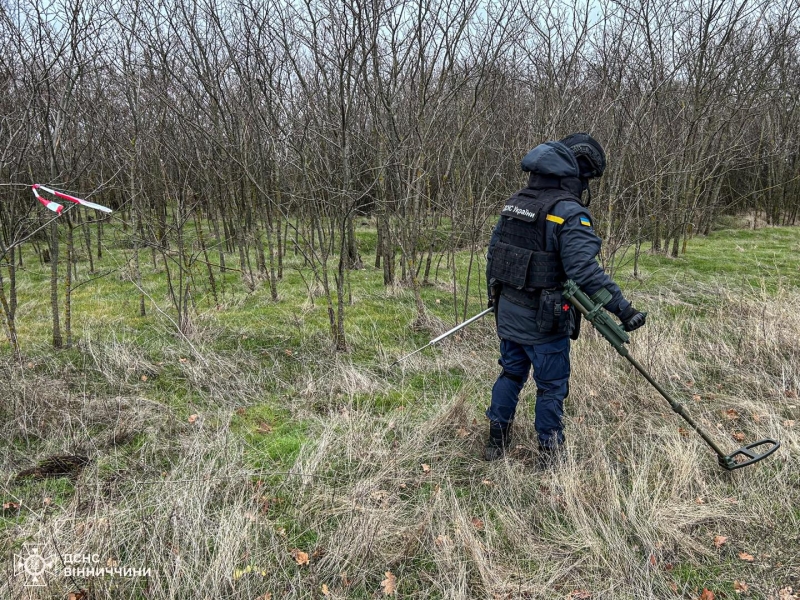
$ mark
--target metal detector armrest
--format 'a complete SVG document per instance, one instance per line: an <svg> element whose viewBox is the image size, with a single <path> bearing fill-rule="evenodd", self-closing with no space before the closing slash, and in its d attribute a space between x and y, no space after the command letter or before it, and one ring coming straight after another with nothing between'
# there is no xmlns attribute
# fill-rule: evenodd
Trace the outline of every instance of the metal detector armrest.
<svg viewBox="0 0 800 600"><path fill-rule="evenodd" d="M626 357L628 352L624 345L629 342L629 336L624 330L603 307L603 303L608 301L611 297L610 293L606 290L602 289L590 297L571 279L564 284L563 297L574 306L617 351L621 356Z"/></svg>
<svg viewBox="0 0 800 600"><path fill-rule="evenodd" d="M740 448L726 456L719 455L718 460L720 466L730 471L753 464L769 456L777 450L780 446L780 442L772 439L764 439ZM766 452L760 453L753 450L768 444L773 444ZM736 461L736 457L746 457L746 460Z"/></svg>

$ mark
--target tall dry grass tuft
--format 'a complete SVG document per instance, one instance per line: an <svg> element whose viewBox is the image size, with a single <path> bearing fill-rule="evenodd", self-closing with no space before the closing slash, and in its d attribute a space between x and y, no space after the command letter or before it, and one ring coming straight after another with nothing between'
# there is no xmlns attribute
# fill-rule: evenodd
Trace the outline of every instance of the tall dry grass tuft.
<svg viewBox="0 0 800 600"><path fill-rule="evenodd" d="M653 389L589 329L573 347L573 374L567 406L567 447L558 469L537 468L532 384L526 385L514 427L514 447L508 459L488 464L478 458L487 432L483 415L496 374L497 343L488 320L390 370L386 364L358 364L350 357L318 356L304 363L291 382L278 366L267 370L241 349L225 357L200 346L202 361L173 346L156 362L132 340L92 338L86 351L93 374L100 373L114 394L77 393L80 374L4 365L3 424L13 439L3 460L4 496L22 500L27 517L16 521L7 514L2 548L9 554L23 552L23 542L36 542L51 556L94 553L104 563L151 569L149 578L51 577L46 588L24 588L9 566L0 590L3 597L54 598L84 588L95 598L244 598L373 597L385 591L388 571L396 578L399 596L422 598L697 598L704 587L733 595L733 581L745 582L753 596L769 598L800 584L800 495L798 415L800 300L788 294L775 299L736 296L717 289L719 300L690 313L672 298L650 299L648 326L632 335L631 353L688 408L697 420L727 450L769 435L782 441L781 451L761 464L728 474L717 467L714 455ZM306 424L307 440L290 466L263 455L234 423L242 407L257 406L267 388L278 390L291 420ZM13 474L49 454L78 448L93 458L61 496L44 503L45 481L13 480ZM136 394L136 383L145 374L184 378L187 399L147 400Z"/></svg>

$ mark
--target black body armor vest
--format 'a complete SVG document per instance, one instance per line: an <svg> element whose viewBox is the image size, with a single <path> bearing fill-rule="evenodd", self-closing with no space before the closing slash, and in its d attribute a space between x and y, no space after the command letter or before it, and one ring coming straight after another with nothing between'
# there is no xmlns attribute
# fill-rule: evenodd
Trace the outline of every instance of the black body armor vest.
<svg viewBox="0 0 800 600"><path fill-rule="evenodd" d="M512 196L503 208L497 230L499 237L493 248L491 262L488 269L489 277L501 284L501 294L514 303L533 308L537 307L541 289L560 289L567 278L563 268L560 256L557 252L546 251L546 216L557 203L563 200L579 201L574 194L559 188L536 189L525 188Z"/></svg>

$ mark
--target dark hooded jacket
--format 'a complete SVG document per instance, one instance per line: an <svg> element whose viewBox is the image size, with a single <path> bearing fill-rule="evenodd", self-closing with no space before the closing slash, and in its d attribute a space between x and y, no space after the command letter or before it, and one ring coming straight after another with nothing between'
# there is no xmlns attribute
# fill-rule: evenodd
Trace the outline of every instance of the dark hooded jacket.
<svg viewBox="0 0 800 600"><path fill-rule="evenodd" d="M539 215L537 219L546 219L544 250L558 254L566 278L573 280L590 296L605 287L613 297L605 306L606 309L618 316L630 306L617 285L604 271L597 262L602 240L594 232L592 218L587 208L579 201L584 185L578 177L578 163L569 148L559 142L547 142L536 147L523 158L522 168L530 173L528 185L522 192L530 194L555 189L567 192L568 198L557 202L546 215ZM541 312L538 306L526 306L522 303L510 301L507 296L501 295L496 305L497 330L500 338L527 345L551 342L570 334L574 325L574 310L569 307L565 315L570 319L566 331L543 333ZM487 255L487 279L494 249L500 239L504 222L513 217L501 216L493 231ZM538 228L531 226L531 235L539 235Z"/></svg>

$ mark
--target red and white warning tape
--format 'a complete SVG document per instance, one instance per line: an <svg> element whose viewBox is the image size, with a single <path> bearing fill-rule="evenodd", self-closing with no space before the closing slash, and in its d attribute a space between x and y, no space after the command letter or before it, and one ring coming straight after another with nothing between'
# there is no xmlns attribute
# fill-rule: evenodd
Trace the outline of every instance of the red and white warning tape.
<svg viewBox="0 0 800 600"><path fill-rule="evenodd" d="M112 209L101 205L90 202L38 184L32 184L32 190L36 198L45 206L60 215L64 207L62 205L52 201L48 201L39 194L38 189L62 199L67 200L80 205L107 213L111 213Z"/></svg>

